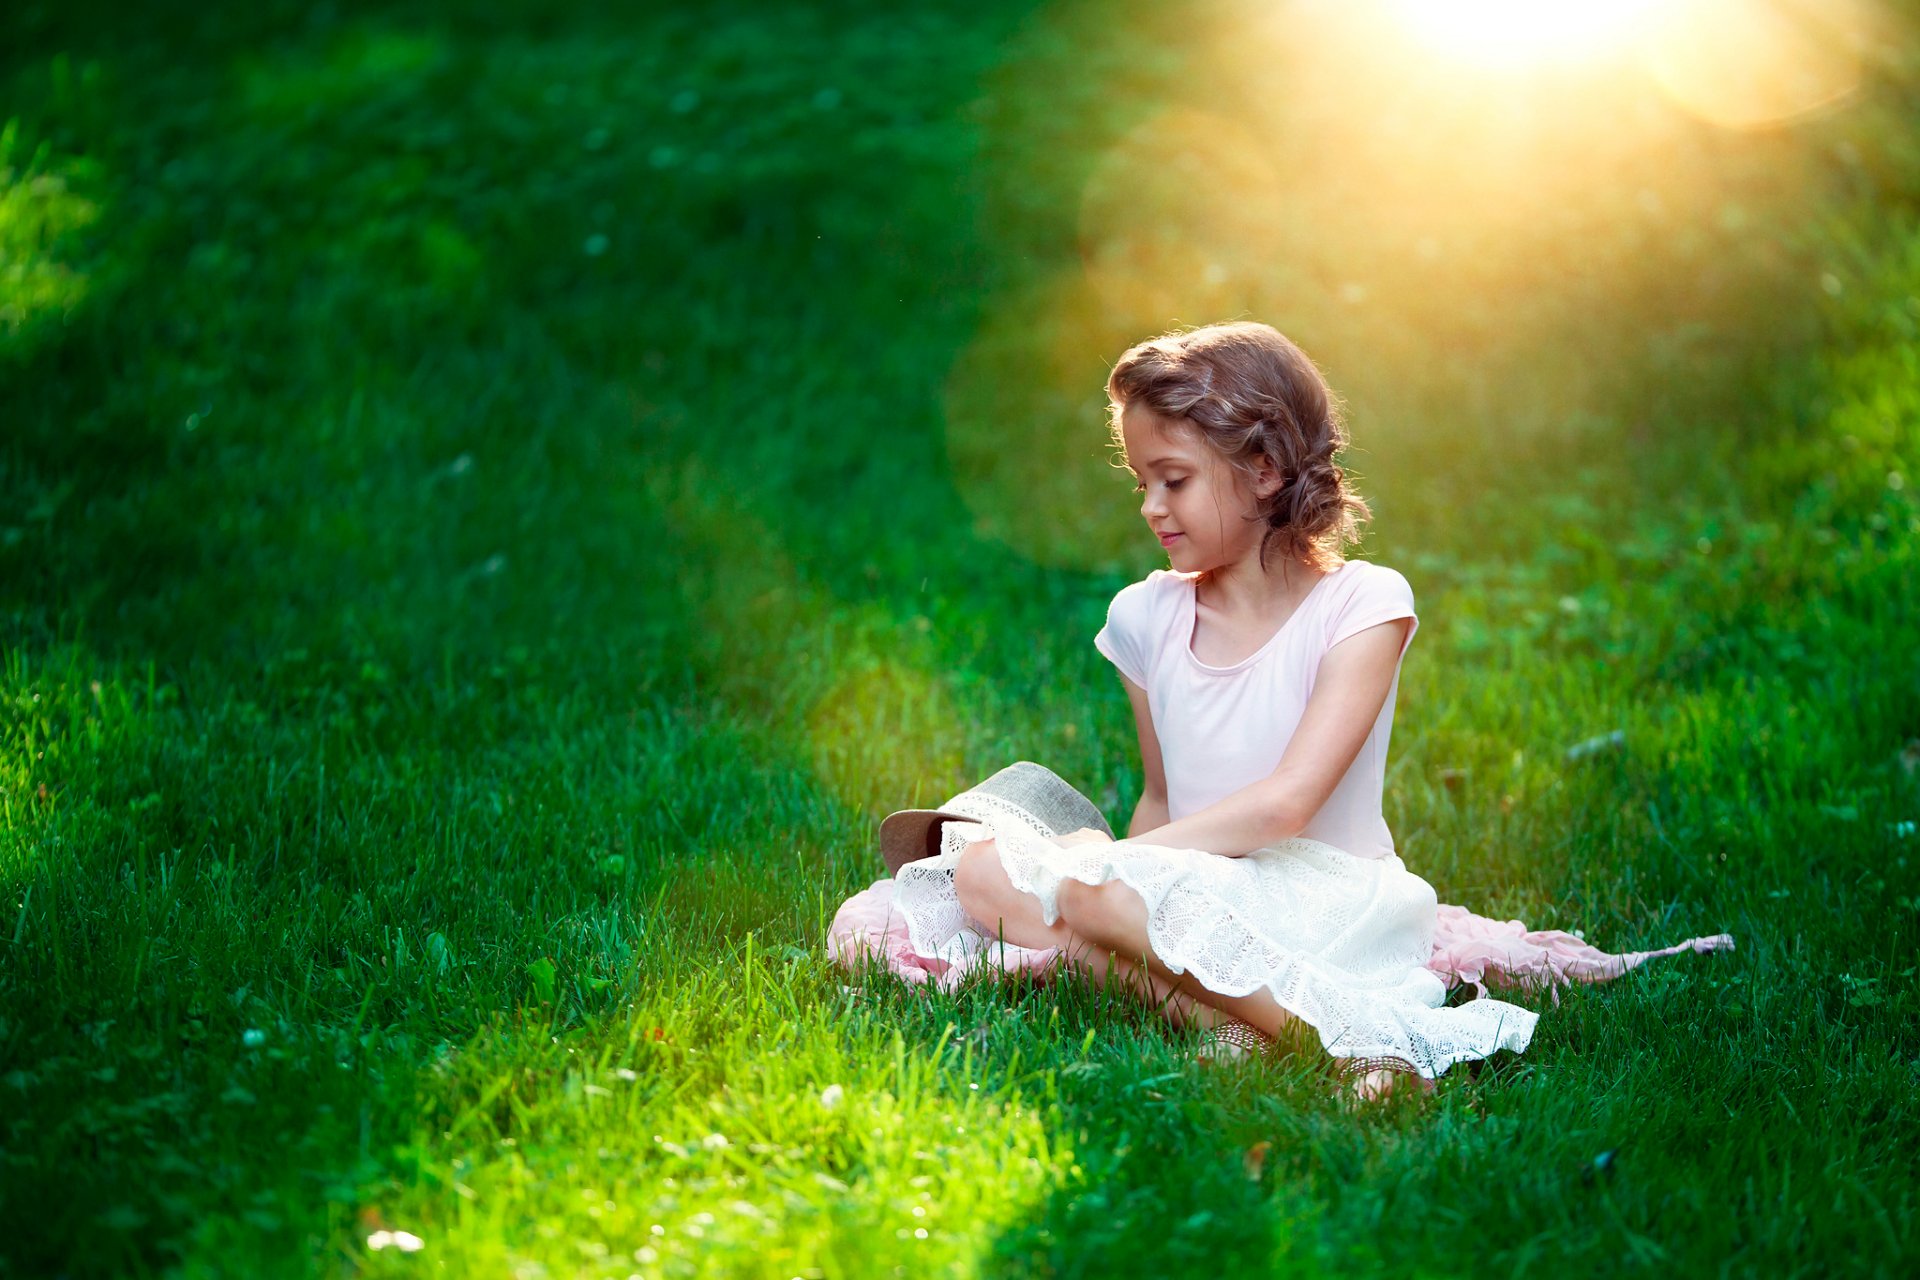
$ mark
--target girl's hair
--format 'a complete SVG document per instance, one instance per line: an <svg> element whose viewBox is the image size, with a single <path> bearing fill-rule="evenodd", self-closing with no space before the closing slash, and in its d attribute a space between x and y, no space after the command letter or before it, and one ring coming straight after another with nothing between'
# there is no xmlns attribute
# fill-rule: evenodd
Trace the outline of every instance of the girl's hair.
<svg viewBox="0 0 1920 1280"><path fill-rule="evenodd" d="M1265 323L1242 321L1171 332L1137 344L1120 357L1107 382L1112 440L1125 451L1120 417L1133 404L1188 426L1251 485L1259 458L1269 459L1284 479L1279 490L1259 502L1256 517L1268 525L1259 550L1263 571L1269 546L1322 572L1331 568L1346 545L1360 540L1360 524L1373 516L1368 506L1352 489L1334 454L1348 445L1340 401L1311 359L1283 334Z"/></svg>

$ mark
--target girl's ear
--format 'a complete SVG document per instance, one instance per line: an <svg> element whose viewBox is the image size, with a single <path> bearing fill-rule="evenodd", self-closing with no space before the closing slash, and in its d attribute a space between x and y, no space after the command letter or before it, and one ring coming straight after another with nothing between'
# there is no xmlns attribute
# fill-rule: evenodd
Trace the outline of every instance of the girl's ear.
<svg viewBox="0 0 1920 1280"><path fill-rule="evenodd" d="M1263 458L1257 464L1254 490L1257 497L1263 499L1270 497L1283 486L1284 478L1278 468L1268 459Z"/></svg>

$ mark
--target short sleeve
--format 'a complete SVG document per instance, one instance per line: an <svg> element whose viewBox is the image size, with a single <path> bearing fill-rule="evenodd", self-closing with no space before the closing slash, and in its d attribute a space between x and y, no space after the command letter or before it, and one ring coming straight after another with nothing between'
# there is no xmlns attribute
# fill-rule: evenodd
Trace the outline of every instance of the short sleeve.
<svg viewBox="0 0 1920 1280"><path fill-rule="evenodd" d="M1327 644L1328 648L1351 636L1376 625L1401 618L1413 619L1403 642L1399 657L1403 658L1419 626L1411 586L1401 573L1388 567L1367 562L1356 562L1366 565L1367 571L1358 577L1354 586L1337 604L1331 620Z"/></svg>
<svg viewBox="0 0 1920 1280"><path fill-rule="evenodd" d="M1152 577L1121 588L1110 603L1105 623L1094 638L1094 646L1129 680L1142 687L1147 685L1154 609Z"/></svg>

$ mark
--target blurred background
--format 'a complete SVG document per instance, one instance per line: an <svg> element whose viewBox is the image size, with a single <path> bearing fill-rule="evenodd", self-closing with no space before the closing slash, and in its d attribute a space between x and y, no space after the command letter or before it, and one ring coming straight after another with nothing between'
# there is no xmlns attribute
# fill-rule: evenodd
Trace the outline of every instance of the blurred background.
<svg viewBox="0 0 1920 1280"><path fill-rule="evenodd" d="M1050 588L1090 595L1152 560L1100 429L1104 372L1125 345L1177 325L1254 316L1300 340L1351 403L1358 470L1387 500L1383 538L1441 517L1502 537L1501 492L1535 490L1545 451L1710 450L1763 371L1808 342L1848 269L1827 234L1835 203L1905 181L1913 158L1892 76L1906 50L1905 16L1870 0L1535 4L1016 5L889 16L859 5L733 6L676 18L645 6L301 6L178 15L27 3L9 19L6 356L9 626L40 643L82 618L109 652L179 659L215 643L254 658L354 643L425 667L487 635L608 652L616 666L688 667L766 695L787 657L818 652L804 597L840 620L928 595L957 606L970 574L1070 570Z"/></svg>
<svg viewBox="0 0 1920 1280"><path fill-rule="evenodd" d="M409 686L493 669L501 653L553 653L608 694L705 689L778 720L831 759L867 750L835 735L892 739L877 756L950 772L978 724L928 740L953 709L954 680L1083 648L1111 589L1156 563L1102 430L1104 372L1125 345L1173 327L1246 316L1276 324L1313 354L1348 401L1361 486L1377 499L1381 550L1448 540L1509 555L1553 538L1513 504L1577 487L1581 469L1633 456L1626 483L1652 487L1782 426L1765 390L1766 372L1808 345L1851 272L1835 209L1911 180L1906 16L1873 0L1570 4L1370 2L1353 4L1011 5L972 9L736 5L675 16L651 6L274 6L180 14L26 3L9 18L4 359L8 412L5 619L15 645L39 648L84 626L91 651L172 669L199 659L266 673L335 656ZM878 804L915 778L863 765L838 770L845 799ZM938 715L868 723L893 698L927 699Z"/></svg>

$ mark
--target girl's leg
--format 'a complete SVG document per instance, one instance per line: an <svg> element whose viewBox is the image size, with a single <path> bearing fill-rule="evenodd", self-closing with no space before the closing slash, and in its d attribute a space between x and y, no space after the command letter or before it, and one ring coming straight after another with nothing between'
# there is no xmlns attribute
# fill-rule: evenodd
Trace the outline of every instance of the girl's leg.
<svg viewBox="0 0 1920 1280"><path fill-rule="evenodd" d="M1244 996L1228 996L1203 988L1190 973L1173 975L1149 947L1145 904L1131 886L1117 881L1098 886L1063 880L1058 897L1059 917L1052 926L1045 925L1037 899L1012 887L991 840L968 845L956 873L956 888L963 907L977 921L997 921L1004 940L1029 947L1060 947L1069 967L1101 983L1112 973L1123 989L1150 1001L1177 1027L1192 1022L1210 1028L1235 1017L1273 1038L1289 1037L1301 1045L1318 1042L1318 1037L1263 989ZM1376 1070L1351 1085L1355 1093L1369 1100L1404 1085L1393 1071ZM1413 1086L1432 1092L1432 1081L1416 1080Z"/></svg>
<svg viewBox="0 0 1920 1280"><path fill-rule="evenodd" d="M1175 1027L1195 1025L1210 1029L1227 1020L1230 1016L1194 997L1190 992L1178 988L1165 977L1119 955L1076 939L1066 952L1068 966L1095 985L1103 986L1110 980L1122 990L1152 1005Z"/></svg>
<svg viewBox="0 0 1920 1280"><path fill-rule="evenodd" d="M1174 975L1151 949L1147 933L1146 906L1135 889L1119 881L1094 886L1066 879L1061 883L1058 899L1060 919L1088 950L1114 952L1121 958L1144 963L1149 972L1163 980L1170 990L1184 994L1204 1006L1243 1020L1272 1038L1299 1032L1302 1024L1264 988L1242 996L1229 996L1206 989L1189 973Z"/></svg>
<svg viewBox="0 0 1920 1280"><path fill-rule="evenodd" d="M1074 937L1063 916L1050 925L1045 922L1039 899L1012 886L993 839L966 845L954 873L954 887L962 909L989 934L1011 944L1032 949L1057 948L1066 949Z"/></svg>
<svg viewBox="0 0 1920 1280"><path fill-rule="evenodd" d="M1104 982L1110 971L1126 990L1156 1005L1175 1027L1195 1023L1206 1028L1218 1025L1229 1016L1211 1001L1218 998L1187 976L1176 978L1162 968L1142 967L1138 960L1107 947L1095 946L1073 932L1063 912L1053 925L1045 924L1038 899L1012 886L992 840L968 844L955 871L955 890L962 906L973 919L1005 942L1031 948L1060 947L1068 965L1096 982ZM1063 900L1068 885L1062 884Z"/></svg>
<svg viewBox="0 0 1920 1280"><path fill-rule="evenodd" d="M1318 1037L1263 989L1244 997L1226 997L1198 985L1189 974L1176 977L1152 965L1143 970L1117 953L1106 953L1101 946L1082 942L1080 966L1089 973L1108 967L1122 973L1145 972L1152 980L1153 1000L1176 1026L1185 1024L1171 1012L1175 1002L1187 1001L1185 1019L1210 1028L1234 1016L1273 1038L1289 1033L1295 1049L1318 1043ZM1421 1078L1409 1063L1401 1069L1382 1067L1348 1079L1352 1094L1369 1101L1404 1092L1432 1094L1435 1082ZM1141 906L1141 931L1144 936L1144 910ZM1144 958L1155 959L1148 950Z"/></svg>

